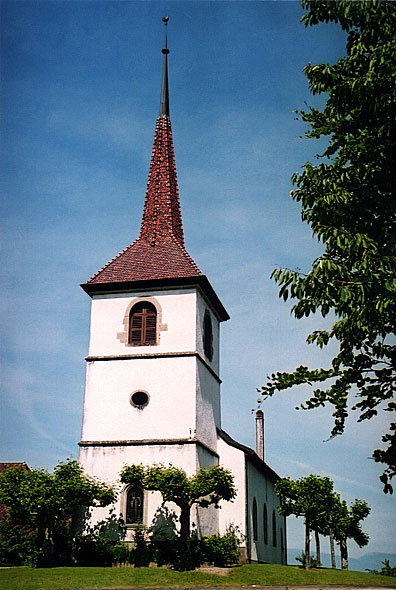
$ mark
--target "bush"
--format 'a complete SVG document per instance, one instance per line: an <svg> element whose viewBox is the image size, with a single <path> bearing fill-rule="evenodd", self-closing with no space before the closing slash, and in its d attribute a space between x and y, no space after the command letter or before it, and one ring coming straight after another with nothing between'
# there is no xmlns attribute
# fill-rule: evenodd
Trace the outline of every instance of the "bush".
<svg viewBox="0 0 396 590"><path fill-rule="evenodd" d="M383 566L380 571L373 569L365 569L370 573L378 574L387 576L396 577L396 565L391 567L389 561L390 560L386 559L382 562Z"/></svg>
<svg viewBox="0 0 396 590"><path fill-rule="evenodd" d="M295 560L301 563L301 566L298 567L304 567L305 569L306 563L306 556L305 552L302 552L301 554L295 557ZM316 558L313 558L315 557L311 555L310 560L310 566L314 568L318 567L318 564Z"/></svg>
<svg viewBox="0 0 396 590"><path fill-rule="evenodd" d="M0 566L5 566L14 565L18 566L23 565L32 565L37 551L35 547L35 532L28 526L17 524L10 524L6 518L0 522Z"/></svg>
<svg viewBox="0 0 396 590"><path fill-rule="evenodd" d="M240 555L238 545L239 544L236 529L232 526L230 526L224 535L217 534L203 539L202 543L203 553L203 561L214 564L215 566L224 567L238 563Z"/></svg>
<svg viewBox="0 0 396 590"><path fill-rule="evenodd" d="M128 563L130 560L130 551L128 545L122 542L115 542L110 548L111 553L112 557L112 564L121 563Z"/></svg>
<svg viewBox="0 0 396 590"><path fill-rule="evenodd" d="M153 561L160 567L167 565L172 565L176 562L177 546L177 538L173 539L156 541L152 541Z"/></svg>
<svg viewBox="0 0 396 590"><path fill-rule="evenodd" d="M153 557L153 550L148 536L147 529L143 525L138 525L135 530L134 535L134 546L130 553L129 561L136 567L148 567Z"/></svg>

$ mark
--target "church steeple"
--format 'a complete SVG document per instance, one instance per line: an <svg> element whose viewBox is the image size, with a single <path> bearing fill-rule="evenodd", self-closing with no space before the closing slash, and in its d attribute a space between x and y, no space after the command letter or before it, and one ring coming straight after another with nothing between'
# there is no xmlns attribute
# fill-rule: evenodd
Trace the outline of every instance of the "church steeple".
<svg viewBox="0 0 396 590"><path fill-rule="evenodd" d="M95 274L81 287L89 294L101 292L122 291L140 285L157 284L162 286L198 284L212 303L221 319L228 319L228 315L206 277L199 269L185 248L173 144L171 123L169 115L168 52L166 28L169 17L165 17L165 46L163 50L163 65L160 110L156 123L155 134L140 232L139 237Z"/></svg>
<svg viewBox="0 0 396 590"><path fill-rule="evenodd" d="M172 134L171 122L169 116L168 64L167 59L169 52L167 45L167 36L165 28L165 46L162 52L164 56L159 118L157 120L145 203L141 228L140 237L148 239L153 247L159 243L168 235L172 235L184 249L184 239L180 206ZM166 28L168 20L168 16L163 19Z"/></svg>
<svg viewBox="0 0 396 590"><path fill-rule="evenodd" d="M107 283L202 276L200 271L185 249L174 153L171 123L169 116L168 59L167 35L165 33L165 46L162 52L164 56L161 92L160 113L156 123L155 135L140 233L139 238L119 254L92 277L86 284L96 284ZM163 20L166 28L168 20L166 16Z"/></svg>

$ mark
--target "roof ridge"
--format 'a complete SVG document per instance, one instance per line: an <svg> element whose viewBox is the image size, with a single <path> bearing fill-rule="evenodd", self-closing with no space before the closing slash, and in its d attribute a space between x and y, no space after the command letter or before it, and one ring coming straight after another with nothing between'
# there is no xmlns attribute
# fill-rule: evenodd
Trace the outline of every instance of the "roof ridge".
<svg viewBox="0 0 396 590"><path fill-rule="evenodd" d="M176 244L181 250L187 259L195 268L201 275L203 275L202 271L199 268L191 256L186 249L185 244L181 245L178 241L173 234L169 234L170 236Z"/></svg>

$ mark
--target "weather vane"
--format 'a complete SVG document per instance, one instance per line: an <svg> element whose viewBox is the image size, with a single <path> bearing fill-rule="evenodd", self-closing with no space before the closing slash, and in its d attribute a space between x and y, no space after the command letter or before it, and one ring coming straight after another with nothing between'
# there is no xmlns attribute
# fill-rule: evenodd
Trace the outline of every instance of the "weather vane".
<svg viewBox="0 0 396 590"><path fill-rule="evenodd" d="M168 24L169 18L169 16L166 16L162 18L163 23L164 21L165 29L165 46L163 50L162 48L162 52L165 56L165 54L169 54L169 50L167 47L167 30L166 28Z"/></svg>

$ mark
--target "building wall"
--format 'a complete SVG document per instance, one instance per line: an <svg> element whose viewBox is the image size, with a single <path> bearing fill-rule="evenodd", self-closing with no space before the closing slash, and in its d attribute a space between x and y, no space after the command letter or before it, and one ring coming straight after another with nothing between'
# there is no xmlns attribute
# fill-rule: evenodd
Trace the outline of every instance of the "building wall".
<svg viewBox="0 0 396 590"><path fill-rule="evenodd" d="M89 356L116 355L177 352L194 351L196 347L196 316L197 296L196 289L192 288L170 290L144 291L122 294L114 294L94 295L92 299ZM130 346L125 340L129 311L133 304L143 300L148 300L158 307L160 314L160 320L159 343L152 346Z"/></svg>
<svg viewBox="0 0 396 590"><path fill-rule="evenodd" d="M206 508L194 507L193 509L194 519L197 525L197 529L199 537L202 537L216 534L219 530L219 520L221 511L212 506ZM197 445L197 472L201 467L208 468L219 464L219 456L216 454L201 446Z"/></svg>
<svg viewBox="0 0 396 590"><path fill-rule="evenodd" d="M81 446L80 461L86 472L117 487L120 496L115 506L103 509L95 508L92 514L92 523L102 520L111 513L119 515L123 512L124 488L118 480L123 465L136 463L149 466L157 463L172 464L185 470L190 477L202 466L211 466L218 463L216 429L220 424L220 381L216 374L219 363L219 322L211 310L213 337L213 359L206 359L203 348L203 320L210 307L195 288L162 291L101 295L94 296L92 301L91 326L81 442L107 442L107 445ZM145 346L132 346L127 343L129 313L132 306L141 299L150 301L157 308L159 339L158 344ZM193 507L191 515L200 536L218 532L218 510L211 508L205 510ZM149 526L161 506L160 493L145 492L144 523ZM143 408L136 408L130 402L131 393L144 390L149 396L149 403ZM178 508L170 503L167 510L178 512ZM195 444L197 439L209 448ZM117 442L112 447L108 442Z"/></svg>
<svg viewBox="0 0 396 590"><path fill-rule="evenodd" d="M83 416L82 440L115 440L197 438L216 450L216 427L220 427L220 384L217 376L219 353L219 323L212 312L213 342L213 360L206 359L203 350L203 318L209 307L196 289L180 290L94 296L92 301L90 341L86 375L86 385ZM157 307L159 318L159 344L146 346L129 346L126 338L130 308L142 298L150 301ZM137 390L145 391L149 396L149 404L140 410L130 404L130 395ZM127 355L144 355L144 358L126 358ZM193 354L199 352L203 362ZM213 368L212 373L205 364Z"/></svg>
<svg viewBox="0 0 396 590"><path fill-rule="evenodd" d="M231 524L238 529L244 539L246 535L246 500L245 477L245 459L243 451L229 445L220 437L218 439L218 450L220 457L220 465L230 470L234 477L234 483L237 490L237 497L231 502L222 502L219 517L219 532L223 535ZM245 547L245 541L243 541L241 546Z"/></svg>
<svg viewBox="0 0 396 590"><path fill-rule="evenodd" d="M219 376L220 336L220 324L211 307L198 290L197 295L196 322L196 349ZM209 313L211 319L213 334L213 357L211 360L206 357L204 353L203 340L203 333L204 319L206 313Z"/></svg>
<svg viewBox="0 0 396 590"><path fill-rule="evenodd" d="M93 361L87 363L86 388L83 416L82 440L91 441L193 438L196 427L196 383L197 361L196 357L160 358ZM149 396L149 402L146 407L136 408L130 402L131 393L138 390L145 391Z"/></svg>
<svg viewBox="0 0 396 590"><path fill-rule="evenodd" d="M85 471L103 481L115 486L118 496L116 503L108 507L91 509L91 526L107 518L112 514L116 517L125 517L124 495L125 487L120 480L120 471L125 465L138 464L149 466L154 464L175 465L185 470L188 476L192 476L196 472L197 464L197 444L184 444L154 444L126 446L114 446L98 447L90 446L80 448L80 455L79 460ZM173 502L167 502L165 511L162 505L162 495L158 492L152 492L144 491L144 524L150 526L168 512L174 512L178 517L179 509ZM215 534L217 530L217 516L210 509L206 514L202 512L199 518L196 508L192 509L191 516L199 535ZM132 528L128 528L127 540L132 538Z"/></svg>
<svg viewBox="0 0 396 590"><path fill-rule="evenodd" d="M284 528L283 518L276 513L277 547L272 547L271 516L277 505L273 482L247 460L244 450L231 445L216 434L221 425L219 362L219 321L208 303L196 288L94 296L92 301L91 326L84 404L80 462L87 473L116 486L119 498L114 506L106 508L93 508L92 525L110 516L125 516L125 489L119 478L122 466L134 464L172 464L185 470L188 476L195 474L199 468L219 464L230 470L234 476L237 495L233 502L222 502L222 509L192 507L191 520L200 536L224 533L231 524L250 542L243 544L253 560L275 563L285 562L280 539L280 528ZM128 344L129 313L132 306L142 299L151 301L157 310L159 339L156 345L132 346ZM165 513L179 513L176 505L168 502L164 513L160 492L144 492L144 523L149 527L156 518L163 518ZM213 336L213 357L207 358L203 344L204 319L210 313ZM130 402L131 393L144 390L149 396L149 403L144 408L136 408ZM257 501L258 524L257 540L252 538L252 508L253 496ZM264 544L262 511L265 502L268 510L268 544ZM132 537L133 528L128 528L128 539Z"/></svg>
<svg viewBox="0 0 396 590"><path fill-rule="evenodd" d="M248 507L248 524L249 552L251 560L267 563L286 563L286 558L285 543L286 535L284 518L278 512L277 507L279 502L275 492L273 479L267 476L248 458L246 463L247 473ZM257 512L257 539L254 538L253 528L253 505L254 499L256 500ZM264 504L267 508L268 542L265 544L264 533ZM274 511L275 516L276 530L276 546L274 545L273 538L272 515Z"/></svg>

